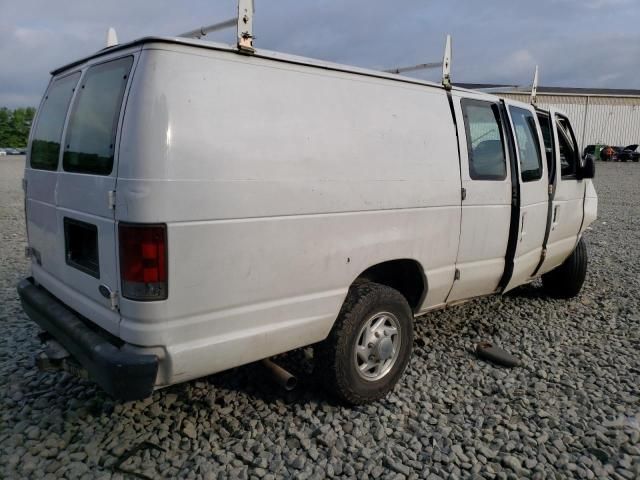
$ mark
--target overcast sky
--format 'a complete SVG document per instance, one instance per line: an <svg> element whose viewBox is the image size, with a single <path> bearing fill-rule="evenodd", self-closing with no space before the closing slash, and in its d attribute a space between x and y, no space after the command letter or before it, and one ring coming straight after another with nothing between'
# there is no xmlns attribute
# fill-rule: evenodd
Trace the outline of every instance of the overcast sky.
<svg viewBox="0 0 640 480"><path fill-rule="evenodd" d="M387 68L441 60L445 34L453 35L453 82L480 82L525 85L530 83L534 65L540 64L542 86L640 88L640 0L396 0L392 1L340 0L256 0L255 43L257 47L372 68ZM0 107L36 106L47 84L50 70L103 47L108 26L115 27L121 43L146 35L172 35L234 16L236 9L236 0L57 0L0 0ZM233 42L234 30L215 34L211 39L228 43ZM428 79L437 79L437 72L423 72L416 75Z"/></svg>

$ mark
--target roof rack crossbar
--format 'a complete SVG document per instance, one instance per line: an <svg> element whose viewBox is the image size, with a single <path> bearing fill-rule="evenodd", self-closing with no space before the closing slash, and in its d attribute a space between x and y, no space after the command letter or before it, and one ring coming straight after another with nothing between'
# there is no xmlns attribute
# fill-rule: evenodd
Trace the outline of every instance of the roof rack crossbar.
<svg viewBox="0 0 640 480"><path fill-rule="evenodd" d="M230 19L210 25L201 27L178 35L179 37L200 39L210 33L237 26L237 46L238 50L244 53L253 53L255 50L253 46L253 16L255 9L253 0L238 0L238 15Z"/></svg>
<svg viewBox="0 0 640 480"><path fill-rule="evenodd" d="M178 35L179 37L192 38L200 39L201 38L209 33L226 29L237 25L237 17L235 17L230 19L207 26L204 26Z"/></svg>
<svg viewBox="0 0 640 480"><path fill-rule="evenodd" d="M412 71L424 69L429 69L438 68L442 66L442 62L435 62L431 63L424 63L411 66L403 67L399 67L397 68L382 70L387 73L399 74Z"/></svg>
<svg viewBox="0 0 640 480"><path fill-rule="evenodd" d="M442 85L447 90L451 90L452 86L451 79L451 35L447 35L446 38L445 48L442 62L425 63L412 66L382 70L387 73L398 74L418 70L442 67Z"/></svg>

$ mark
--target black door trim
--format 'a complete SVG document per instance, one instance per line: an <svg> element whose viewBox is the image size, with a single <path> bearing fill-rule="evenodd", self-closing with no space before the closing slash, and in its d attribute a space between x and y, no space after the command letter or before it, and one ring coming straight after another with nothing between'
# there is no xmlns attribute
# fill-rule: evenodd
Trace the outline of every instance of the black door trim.
<svg viewBox="0 0 640 480"><path fill-rule="evenodd" d="M500 100L500 112L505 131L505 137L509 154L509 158L511 174L511 211L509 233L508 241L505 256L505 268L501 279L498 285L499 292L504 290L513 276L515 253L517 248L520 219L520 184L519 180L520 176L518 161L516 157L516 147L506 106L504 100Z"/></svg>
<svg viewBox="0 0 640 480"><path fill-rule="evenodd" d="M536 108L536 115L542 114L549 116L549 124L551 140L552 144L551 163L553 166L553 170L549 169L549 162L546 163L550 172L551 170L551 175L549 175L548 188L548 208L546 226L540 259L532 275L532 277L536 275L542 266L546 257L548 240L549 239L552 220L553 208L553 201L555 197L556 184L555 179L557 175L557 169L555 145L554 120L549 112Z"/></svg>
<svg viewBox="0 0 640 480"><path fill-rule="evenodd" d="M462 187L462 177L461 175L462 171L461 158L460 141L458 129L458 121L456 116L453 98L451 90L447 90L446 93L449 106L452 117L456 138L456 142L458 158L458 167L459 165L458 177L460 184L460 190L461 194L460 207L459 232L458 241L456 252L455 265L455 272L458 272L457 266L457 262L460 250L462 227L462 210L463 206L462 204L464 199L462 193L464 191ZM458 275L454 273L454 279L445 298L445 302L447 301L454 287Z"/></svg>

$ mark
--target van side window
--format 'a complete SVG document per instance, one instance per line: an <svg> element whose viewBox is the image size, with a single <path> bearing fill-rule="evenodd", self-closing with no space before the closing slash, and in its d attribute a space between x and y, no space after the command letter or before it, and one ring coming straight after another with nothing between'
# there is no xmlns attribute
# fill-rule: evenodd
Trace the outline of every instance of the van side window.
<svg viewBox="0 0 640 480"><path fill-rule="evenodd" d="M576 174L578 158L579 155L576 142L568 120L565 118L557 116L556 121L558 133L559 151L562 178L568 178L573 176Z"/></svg>
<svg viewBox="0 0 640 480"><path fill-rule="evenodd" d="M493 103L467 99L461 101L465 125L470 178L474 180L504 180L506 176L506 162L503 136L498 105Z"/></svg>
<svg viewBox="0 0 640 480"><path fill-rule="evenodd" d="M115 136L125 88L134 57L129 56L90 67L83 78L70 118L63 158L64 171L93 174L109 175L113 168Z"/></svg>
<svg viewBox="0 0 640 480"><path fill-rule="evenodd" d="M67 76L53 80L40 108L31 144L30 161L30 168L48 170L57 170L62 131L72 96L80 76L80 71Z"/></svg>
<svg viewBox="0 0 640 480"><path fill-rule="evenodd" d="M553 183L555 176L555 159L551 120L549 114L543 113L538 113L537 115L543 137L545 148L547 162L549 183Z"/></svg>
<svg viewBox="0 0 640 480"><path fill-rule="evenodd" d="M533 114L529 111L522 108L511 106L510 111L515 132L516 143L518 149L522 182L526 182L538 180L542 177L542 166L540 146L538 140L535 120Z"/></svg>

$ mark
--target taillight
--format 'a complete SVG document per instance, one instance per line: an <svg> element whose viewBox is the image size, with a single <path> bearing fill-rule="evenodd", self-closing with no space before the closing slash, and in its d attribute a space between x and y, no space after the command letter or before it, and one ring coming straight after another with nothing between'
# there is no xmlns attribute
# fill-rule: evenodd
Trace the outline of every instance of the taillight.
<svg viewBox="0 0 640 480"><path fill-rule="evenodd" d="M130 224L122 223L119 226L120 268L123 297L133 300L143 301L160 300L166 299L168 291L166 226L162 225Z"/></svg>

